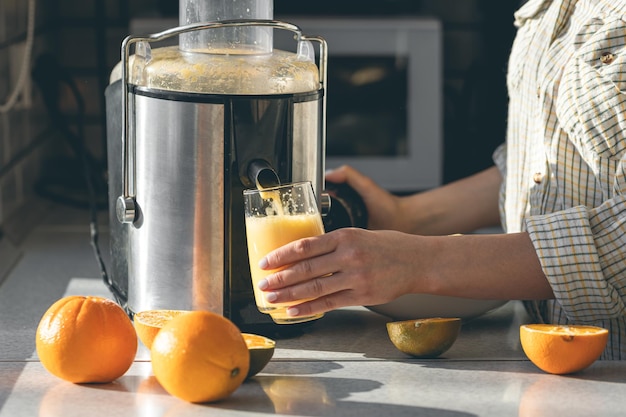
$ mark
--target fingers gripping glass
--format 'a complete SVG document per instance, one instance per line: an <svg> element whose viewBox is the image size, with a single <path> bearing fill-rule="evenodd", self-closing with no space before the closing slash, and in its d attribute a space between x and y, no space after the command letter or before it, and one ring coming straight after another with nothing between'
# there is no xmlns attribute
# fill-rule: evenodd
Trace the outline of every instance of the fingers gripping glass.
<svg viewBox="0 0 626 417"><path fill-rule="evenodd" d="M288 324L304 322L320 318L323 314L293 317L287 314L287 307L297 304L308 300L301 300L290 303L268 303L262 291L257 288L259 282L274 271L266 270L261 270L258 266L260 260L271 251L291 242L302 238L320 235L324 233L324 228L311 183L307 182L302 182L261 189L244 190L245 219L248 251L252 281L256 303L260 312L270 315L274 322L281 324Z"/></svg>

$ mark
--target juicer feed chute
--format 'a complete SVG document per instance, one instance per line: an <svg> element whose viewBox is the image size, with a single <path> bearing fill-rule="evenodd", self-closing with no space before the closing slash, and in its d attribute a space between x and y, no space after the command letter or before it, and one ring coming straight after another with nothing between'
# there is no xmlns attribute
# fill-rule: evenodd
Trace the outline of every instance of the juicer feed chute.
<svg viewBox="0 0 626 417"><path fill-rule="evenodd" d="M240 19L199 22L190 7L185 12L181 9L181 26L148 36L128 36L122 44L122 58L106 91L112 269L111 274L116 291L126 296L129 314L148 309L199 309L212 311L230 318L243 330L276 325L256 309L251 284L244 227L243 189L297 181L311 181L322 211L328 213L330 198L324 191L326 44L322 38L304 36L296 25L267 19ZM293 32L297 48L295 53L272 49L271 40L274 29ZM155 48L151 44L179 35L179 46ZM319 67L315 62L311 41L319 44ZM203 3L189 0L187 6Z"/></svg>

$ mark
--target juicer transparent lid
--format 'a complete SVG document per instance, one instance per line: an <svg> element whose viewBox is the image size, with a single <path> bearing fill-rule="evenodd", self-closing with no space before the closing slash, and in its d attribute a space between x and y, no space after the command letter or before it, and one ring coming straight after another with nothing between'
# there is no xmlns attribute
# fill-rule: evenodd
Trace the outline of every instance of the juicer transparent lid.
<svg viewBox="0 0 626 417"><path fill-rule="evenodd" d="M196 93L249 95L260 94L321 93L321 120L325 126L326 102L327 48L325 40L320 37L303 35L298 27L288 23L270 20L233 20L220 22L196 23L167 30L149 36L128 36L123 40L121 48L121 62L111 76L112 81L121 81L122 168L123 191L116 203L116 215L121 223L133 223L137 215L134 185L130 175L132 171L131 142L131 125L130 121L132 84L145 88ZM268 53L207 53L203 50L195 51L183 50L179 47L172 49L152 49L150 44L189 32L214 29L248 27L254 26L286 30L294 33L298 46L298 52L292 54L275 51ZM150 78L150 70L157 67L160 61L178 64L172 66L169 71L154 71L158 75ZM315 65L313 58L314 52L309 40L319 43L319 66ZM166 57L169 52L172 56L171 60L158 59L161 54ZM132 61L130 52L133 44L136 48ZM325 133L323 128L321 143L325 143ZM209 52L216 52L215 47Z"/></svg>
<svg viewBox="0 0 626 417"><path fill-rule="evenodd" d="M131 36L125 39L122 48L122 59L127 52L131 43L135 45L135 52L132 56L128 55L126 64L123 60L111 71L110 83L123 78L123 67L127 64L127 80L129 84L159 90L212 94L240 94L245 95L286 94L315 91L320 90L325 63L320 62L320 69L315 62L315 52L310 40L319 40L319 38L308 38L303 35L298 27L287 23L269 20L236 20L228 21L190 24L143 37ZM254 27L260 27L264 29L280 29L294 32L295 44L295 52L274 49L264 41L259 44L241 42L207 42L191 45L183 42L184 37L192 32L206 32L217 29L221 30ZM179 46L152 47L152 43L179 35L181 40ZM323 41L320 48L325 47Z"/></svg>

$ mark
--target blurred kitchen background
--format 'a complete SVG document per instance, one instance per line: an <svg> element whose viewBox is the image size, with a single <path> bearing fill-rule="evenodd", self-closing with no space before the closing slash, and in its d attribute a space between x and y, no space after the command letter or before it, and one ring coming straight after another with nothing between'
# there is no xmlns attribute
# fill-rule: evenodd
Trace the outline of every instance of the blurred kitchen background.
<svg viewBox="0 0 626 417"><path fill-rule="evenodd" d="M121 40L128 34L130 21L139 18L177 18L178 2L174 0L0 0L0 181L0 279L8 265L9 252L45 213L51 201L88 209L89 191L85 185L85 160L93 183L93 194L100 209L106 208L106 136L103 92L108 83L110 71L119 60ZM443 169L442 182L448 182L491 165L491 153L504 138L506 107L505 72L507 58L514 34L513 14L520 0L381 0L373 3L356 0L318 0L314 2L287 0L274 0L275 18L282 16L400 17L423 16L434 17L441 21L443 46L442 79ZM30 4L35 4L34 24L29 31L28 17ZM12 101L11 96L21 77L23 85L22 93Z"/></svg>

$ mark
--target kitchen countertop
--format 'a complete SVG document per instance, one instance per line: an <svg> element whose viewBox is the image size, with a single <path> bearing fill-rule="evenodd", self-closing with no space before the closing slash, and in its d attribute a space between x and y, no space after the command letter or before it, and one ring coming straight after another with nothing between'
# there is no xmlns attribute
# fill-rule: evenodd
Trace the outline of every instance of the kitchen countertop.
<svg viewBox="0 0 626 417"><path fill-rule="evenodd" d="M110 384L71 384L48 374L36 357L34 338L36 326L48 306L64 295L77 294L110 295L102 283L89 241L88 214L82 211L56 207L50 210L44 222L36 227L17 248L20 254L13 267L0 281L0 417L41 416L146 416L235 416L254 415L349 416L502 416L535 417L561 415L574 416L623 416L626 393L626 361L598 361L582 372L567 376L550 375L541 371L526 359L519 343L519 325L529 320L520 303L512 302L463 324L459 338L449 351L438 359L413 359L396 350L387 337L385 324L390 319L361 307L347 308L332 312L308 327L302 335L287 339L278 339L274 358L260 374L246 382L228 399L214 404L190 404L166 394L152 376L148 352L140 345L135 362L125 375ZM106 227L102 227L102 248L106 252Z"/></svg>

